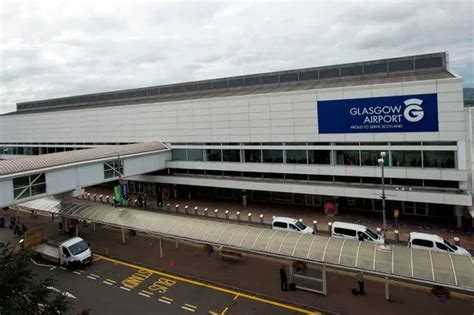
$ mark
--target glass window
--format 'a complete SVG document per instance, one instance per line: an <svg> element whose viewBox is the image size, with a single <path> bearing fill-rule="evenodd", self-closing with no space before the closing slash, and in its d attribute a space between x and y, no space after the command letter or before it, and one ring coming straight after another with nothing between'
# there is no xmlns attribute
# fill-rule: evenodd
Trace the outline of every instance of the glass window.
<svg viewBox="0 0 474 315"><path fill-rule="evenodd" d="M445 251L449 251L453 252L454 251L447 247L445 244L444 244L437 242L436 243L436 247L441 250Z"/></svg>
<svg viewBox="0 0 474 315"><path fill-rule="evenodd" d="M44 172L39 174L37 174L15 178L13 180L13 186L14 190L13 191L15 199L20 199L29 197L41 194L46 193L46 181Z"/></svg>
<svg viewBox="0 0 474 315"><path fill-rule="evenodd" d="M359 151L353 150L338 150L337 152L336 150L336 155L337 165L360 165L359 162Z"/></svg>
<svg viewBox="0 0 474 315"><path fill-rule="evenodd" d="M330 164L330 151L328 150L309 150L308 153L309 160L309 164Z"/></svg>
<svg viewBox="0 0 474 315"><path fill-rule="evenodd" d="M306 150L287 150L286 153L286 163L299 164L307 164L307 157Z"/></svg>
<svg viewBox="0 0 474 315"><path fill-rule="evenodd" d="M244 150L245 152L245 162L251 162L260 163L262 160L261 154L261 150Z"/></svg>
<svg viewBox="0 0 474 315"><path fill-rule="evenodd" d="M21 177L15 178L13 180L13 185L14 189L22 187L25 187L29 185L30 181L29 176L23 176L25 177Z"/></svg>
<svg viewBox="0 0 474 315"><path fill-rule="evenodd" d="M455 166L455 152L451 151L424 151L423 154L424 162L424 167L431 168L454 168Z"/></svg>
<svg viewBox="0 0 474 315"><path fill-rule="evenodd" d="M187 152L187 157L188 161L203 161L204 159L203 154L203 150L201 149L188 149Z"/></svg>
<svg viewBox="0 0 474 315"><path fill-rule="evenodd" d="M378 160L380 157L380 152L378 151L361 151L361 165L366 166L378 166ZM385 157L385 165L388 165L388 157Z"/></svg>
<svg viewBox="0 0 474 315"><path fill-rule="evenodd" d="M186 161L186 149L172 149L172 160L179 161Z"/></svg>
<svg viewBox="0 0 474 315"><path fill-rule="evenodd" d="M240 162L240 150L235 150L235 149L233 150L223 150L223 161L228 162Z"/></svg>
<svg viewBox="0 0 474 315"><path fill-rule="evenodd" d="M222 150L220 149L206 149L206 160L209 161L214 161L221 162L222 160Z"/></svg>
<svg viewBox="0 0 474 315"><path fill-rule="evenodd" d="M395 167L421 167L421 152L419 151L392 151L392 166Z"/></svg>
<svg viewBox="0 0 474 315"><path fill-rule="evenodd" d="M301 230L305 230L306 228L306 224L305 226L302 222L298 221L294 224Z"/></svg>
<svg viewBox="0 0 474 315"><path fill-rule="evenodd" d="M420 239L413 239L412 242L413 245L425 247L432 248L433 246L433 242L428 240Z"/></svg>
<svg viewBox="0 0 474 315"><path fill-rule="evenodd" d="M288 225L286 224L288 223L280 222L274 222L273 225L275 227L284 228L286 229Z"/></svg>
<svg viewBox="0 0 474 315"><path fill-rule="evenodd" d="M81 241L77 243L70 246L69 247L69 251L73 254L71 255L76 255L81 253L87 250L88 248L88 246L86 242L85 241Z"/></svg>
<svg viewBox="0 0 474 315"><path fill-rule="evenodd" d="M263 150L263 162L266 163L283 163L283 151L281 150Z"/></svg>

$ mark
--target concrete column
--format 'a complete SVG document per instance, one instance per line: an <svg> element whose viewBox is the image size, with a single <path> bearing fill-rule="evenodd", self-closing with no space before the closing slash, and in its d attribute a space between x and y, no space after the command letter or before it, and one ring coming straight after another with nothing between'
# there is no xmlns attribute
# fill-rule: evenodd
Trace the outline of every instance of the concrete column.
<svg viewBox="0 0 474 315"><path fill-rule="evenodd" d="M242 204L243 206L247 206L247 194L246 190L242 190Z"/></svg>
<svg viewBox="0 0 474 315"><path fill-rule="evenodd" d="M455 206L454 213L456 217L456 219L457 227L460 228L462 227L463 208L462 206L461 206Z"/></svg>
<svg viewBox="0 0 474 315"><path fill-rule="evenodd" d="M79 227L77 224L75 227L75 233L76 237L79 236Z"/></svg>
<svg viewBox="0 0 474 315"><path fill-rule="evenodd" d="M385 277L385 300L388 301L390 300L389 293L389 281L387 277Z"/></svg>
<svg viewBox="0 0 474 315"><path fill-rule="evenodd" d="M174 199L177 199L177 196L178 190L176 185L173 185L172 189L173 191L173 195Z"/></svg>
<svg viewBox="0 0 474 315"><path fill-rule="evenodd" d="M121 228L122 236L122 242L124 245L126 241L125 236L125 228Z"/></svg>

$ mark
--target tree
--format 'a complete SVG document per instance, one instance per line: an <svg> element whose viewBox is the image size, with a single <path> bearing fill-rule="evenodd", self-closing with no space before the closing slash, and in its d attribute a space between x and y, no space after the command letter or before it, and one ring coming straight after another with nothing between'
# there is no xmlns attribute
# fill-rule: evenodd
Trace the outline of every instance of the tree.
<svg viewBox="0 0 474 315"><path fill-rule="evenodd" d="M32 251L28 249L23 249L16 252L12 246L6 246L0 255L0 314L7 315L56 314L64 314L71 308L70 303L66 300L66 296L48 289L55 284L52 278L41 279L35 274L31 268L31 259L33 255Z"/></svg>

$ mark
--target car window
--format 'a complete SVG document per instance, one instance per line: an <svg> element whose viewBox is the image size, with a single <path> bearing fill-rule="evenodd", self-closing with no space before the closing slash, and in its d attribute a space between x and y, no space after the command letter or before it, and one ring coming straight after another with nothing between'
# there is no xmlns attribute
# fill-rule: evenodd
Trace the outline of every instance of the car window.
<svg viewBox="0 0 474 315"><path fill-rule="evenodd" d="M277 221L273 223L274 228L275 227L284 228L286 229L288 227L287 224L288 223L280 222Z"/></svg>
<svg viewBox="0 0 474 315"><path fill-rule="evenodd" d="M80 254L88 249L88 246L86 242L82 240L82 241L79 242L70 246L69 247L70 252L74 255Z"/></svg>
<svg viewBox="0 0 474 315"><path fill-rule="evenodd" d="M70 254L66 247L62 247L63 253L65 255L68 257L70 256Z"/></svg>
<svg viewBox="0 0 474 315"><path fill-rule="evenodd" d="M452 244L445 240L443 240L445 245L452 249L453 251L457 251L458 249L456 245Z"/></svg>
<svg viewBox="0 0 474 315"><path fill-rule="evenodd" d="M373 240L377 240L378 239L378 235L369 229L367 229L365 233L369 235Z"/></svg>
<svg viewBox="0 0 474 315"><path fill-rule="evenodd" d="M454 251L450 249L447 245L437 242L436 243L436 247L441 250L449 252L449 251L452 252Z"/></svg>
<svg viewBox="0 0 474 315"><path fill-rule="evenodd" d="M343 235L355 237L356 235L356 231L354 230L342 228L336 227L335 229L334 227L334 232L338 234L342 234Z"/></svg>
<svg viewBox="0 0 474 315"><path fill-rule="evenodd" d="M412 245L415 245L429 248L433 248L433 242L428 240L420 239L413 239L412 241Z"/></svg>
<svg viewBox="0 0 474 315"><path fill-rule="evenodd" d="M306 225L305 225L301 222L298 221L294 224L301 230L302 230L306 229Z"/></svg>
<svg viewBox="0 0 474 315"><path fill-rule="evenodd" d="M295 226L291 224L289 224L290 229L293 230L299 231L299 229Z"/></svg>
<svg viewBox="0 0 474 315"><path fill-rule="evenodd" d="M358 233L357 231L358 239L361 241L366 240L370 240L369 236L368 235L364 233L359 231Z"/></svg>

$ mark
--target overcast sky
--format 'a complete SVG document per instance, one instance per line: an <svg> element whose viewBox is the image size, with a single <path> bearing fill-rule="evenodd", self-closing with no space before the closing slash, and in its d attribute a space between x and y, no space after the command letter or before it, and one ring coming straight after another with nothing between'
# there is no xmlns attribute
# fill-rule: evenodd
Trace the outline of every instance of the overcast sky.
<svg viewBox="0 0 474 315"><path fill-rule="evenodd" d="M246 2L228 1L215 2L193 1L112 1L0 0L0 77L0 113L14 111L18 102L73 95L262 72L326 65L448 50L450 59L450 69L463 76L465 87L474 87L473 1L452 0L448 1L423 0L403 1L313 1L303 2L287 1Z"/></svg>

